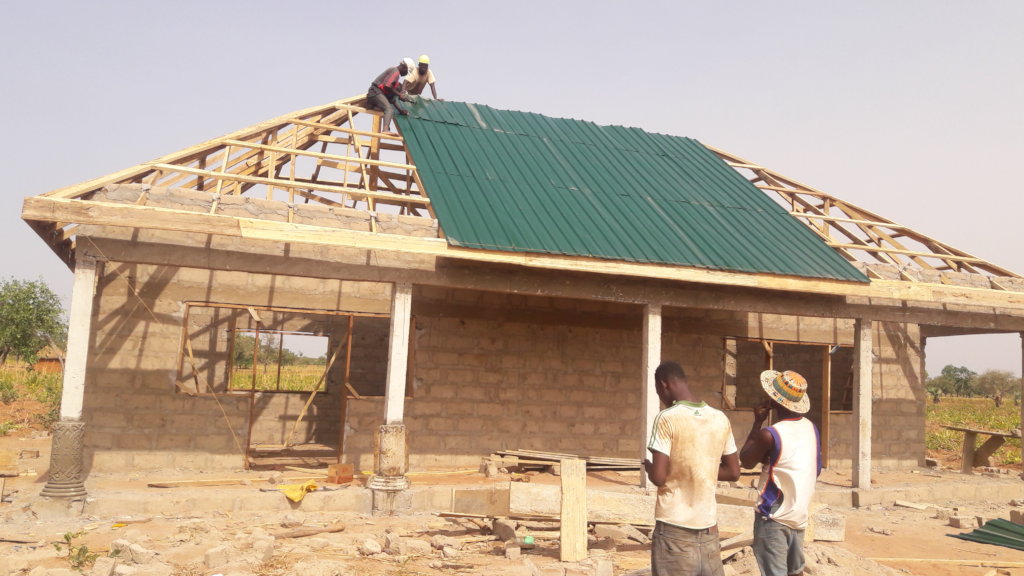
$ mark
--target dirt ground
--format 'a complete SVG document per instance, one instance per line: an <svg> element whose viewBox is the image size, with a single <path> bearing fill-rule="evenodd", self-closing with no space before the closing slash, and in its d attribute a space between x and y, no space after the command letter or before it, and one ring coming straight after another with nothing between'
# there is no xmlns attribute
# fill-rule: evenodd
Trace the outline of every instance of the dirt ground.
<svg viewBox="0 0 1024 576"><path fill-rule="evenodd" d="M444 518L426 512L390 517L341 512L267 511L233 512L212 507L181 514L112 514L71 517L55 513L39 495L49 461L49 438L40 432L0 438L0 448L18 452L22 476L7 479L5 500L0 509L0 575L58 576L70 567L66 547L59 553L52 544L73 533L72 543L102 557L85 574L152 576L266 576L287 575L432 576L437 575L618 576L649 567L649 544L606 531L590 535L589 559L581 563L560 563L556 523L521 522L516 533L534 535L537 545L532 549L506 552L504 543L492 534L490 521ZM954 529L931 508L924 510L891 506L875 506L859 509L831 507L831 513L846 517L845 541L836 543L815 542L807 545L808 575L857 574L869 575L914 574L923 576L988 575L1001 568L1008 574L1024 576L1024 552L950 538L950 534L969 531ZM86 486L100 494L115 490L132 491L160 499L169 492L145 487L148 478L90 476ZM238 472L250 485L192 488L206 495L217 494L229 502L264 486L269 472ZM503 474L493 479L469 472L463 475L413 476L414 483L441 483L458 487L508 483L512 477ZM945 508L960 507L960 515L1009 518L1010 502L932 502ZM627 473L599 472L588 475L588 488L606 488L636 483ZM910 472L876 474L878 482L893 484L934 481L931 477ZM742 549L729 563L728 574L757 574L750 553ZM281 533L299 528L322 528L343 525L344 531L289 538ZM822 486L849 486L849 473L829 470L822 476ZM534 483L558 483L558 477L543 473L529 476ZM118 548L123 549L116 559L103 558ZM348 489L362 489L359 478Z"/></svg>

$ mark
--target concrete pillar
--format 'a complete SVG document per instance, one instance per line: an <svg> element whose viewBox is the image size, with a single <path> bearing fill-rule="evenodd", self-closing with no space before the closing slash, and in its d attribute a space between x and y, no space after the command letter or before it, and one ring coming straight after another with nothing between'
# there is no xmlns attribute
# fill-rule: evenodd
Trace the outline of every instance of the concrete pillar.
<svg viewBox="0 0 1024 576"><path fill-rule="evenodd" d="M411 305L412 285L408 283L396 283L393 288L388 361L385 398L385 424L401 424L403 420L408 361L408 351L410 339Z"/></svg>
<svg viewBox="0 0 1024 576"><path fill-rule="evenodd" d="M396 283L393 288L385 398L385 424L381 426L375 436L374 457L374 473L367 485L373 492L373 515L391 515L395 513L397 493L407 489L409 484L405 475L408 467L406 428L403 424L408 362L408 353L410 338L412 285L408 283Z"/></svg>
<svg viewBox="0 0 1024 576"><path fill-rule="evenodd" d="M661 361L662 339L662 308L660 304L647 304L644 311L643 334L643 357L641 378L642 388L641 403L643 414L643 429L641 433L642 445L641 460L652 457L647 449L650 439L654 421L660 409L660 401L656 393L654 372ZM650 487L649 481L645 473L640 472L641 487L646 488Z"/></svg>
<svg viewBox="0 0 1024 576"><path fill-rule="evenodd" d="M59 422L55 423L51 440L51 459L47 482L41 492L41 496L69 498L85 496L83 465L83 455L85 424L81 422L84 400L85 384L92 314L98 264L94 258L78 252L76 257L69 325L68 337Z"/></svg>
<svg viewBox="0 0 1024 576"><path fill-rule="evenodd" d="M871 486L871 464L872 452L871 448L872 426L872 375L873 367L872 344L872 321L858 318L855 322L855 335L853 392L854 396L853 415L857 426L853 464L853 488L867 491Z"/></svg>
<svg viewBox="0 0 1024 576"><path fill-rule="evenodd" d="M397 493L406 490L410 485L405 475L408 470L408 456L405 425L386 424L381 426L375 435L374 464L374 473L367 485L373 492L373 506L372 511L374 515L393 515L395 511L395 504Z"/></svg>

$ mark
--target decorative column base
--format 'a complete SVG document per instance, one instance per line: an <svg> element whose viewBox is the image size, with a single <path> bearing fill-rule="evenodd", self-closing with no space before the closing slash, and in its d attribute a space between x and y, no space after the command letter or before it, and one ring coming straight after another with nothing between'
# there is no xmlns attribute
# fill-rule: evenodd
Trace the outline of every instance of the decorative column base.
<svg viewBox="0 0 1024 576"><path fill-rule="evenodd" d="M83 455L85 423L78 421L61 421L54 424L52 431L51 444L51 456L47 482L39 495L46 497L61 498L78 498L87 495L84 485L83 462Z"/></svg>
<svg viewBox="0 0 1024 576"><path fill-rule="evenodd" d="M382 425L375 434L374 473L367 485L373 492L373 502L372 511L373 515L394 515L396 508L396 495L409 487L409 482L405 474L408 468L408 457L406 439L406 426L399 425Z"/></svg>

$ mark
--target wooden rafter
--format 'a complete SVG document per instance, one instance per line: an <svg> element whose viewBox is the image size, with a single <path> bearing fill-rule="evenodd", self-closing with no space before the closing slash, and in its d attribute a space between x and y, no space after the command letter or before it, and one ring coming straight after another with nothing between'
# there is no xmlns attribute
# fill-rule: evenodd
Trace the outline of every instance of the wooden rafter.
<svg viewBox="0 0 1024 576"><path fill-rule="evenodd" d="M242 195L287 202L289 223L293 219L295 201L321 204L332 207L434 218L432 208L406 151L402 137L382 133L378 130L380 113L364 109L365 96L360 96L292 113L107 176L44 194L48 198L90 200L96 192L109 185L128 184L212 192L214 198L209 214L218 215L221 196ZM69 266L73 266L75 223L30 221L33 228ZM146 205L148 195L144 191L136 204L141 207Z"/></svg>
<svg viewBox="0 0 1024 576"><path fill-rule="evenodd" d="M904 279L914 281L919 279L913 272L922 270L963 272L998 277L1022 278L1020 275L954 248L904 226L892 222L878 215L774 172L757 164L712 147L708 147L727 163L742 174L759 189L772 194L787 210L817 234L830 246L852 262L883 263L894 265Z"/></svg>

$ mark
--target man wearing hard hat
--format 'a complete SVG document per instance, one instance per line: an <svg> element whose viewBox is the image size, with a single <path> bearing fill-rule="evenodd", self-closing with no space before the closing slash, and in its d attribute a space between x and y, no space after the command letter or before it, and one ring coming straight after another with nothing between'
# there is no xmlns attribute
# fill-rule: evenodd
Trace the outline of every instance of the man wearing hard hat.
<svg viewBox="0 0 1024 576"><path fill-rule="evenodd" d="M418 64L415 68L410 69L409 73L405 77L404 84L405 90L410 94L419 96L428 83L434 99L438 99L436 91L434 73L429 69L430 59L426 54L420 56Z"/></svg>
<svg viewBox="0 0 1024 576"><path fill-rule="evenodd" d="M381 110L384 114L381 130L384 134L397 136L396 132L390 131L393 116L396 109L400 115L408 115L407 111L398 104L396 100L411 101L409 97L402 88L402 77L408 74L414 65L412 58L405 58L395 67L390 67L373 80L366 94L367 108Z"/></svg>

